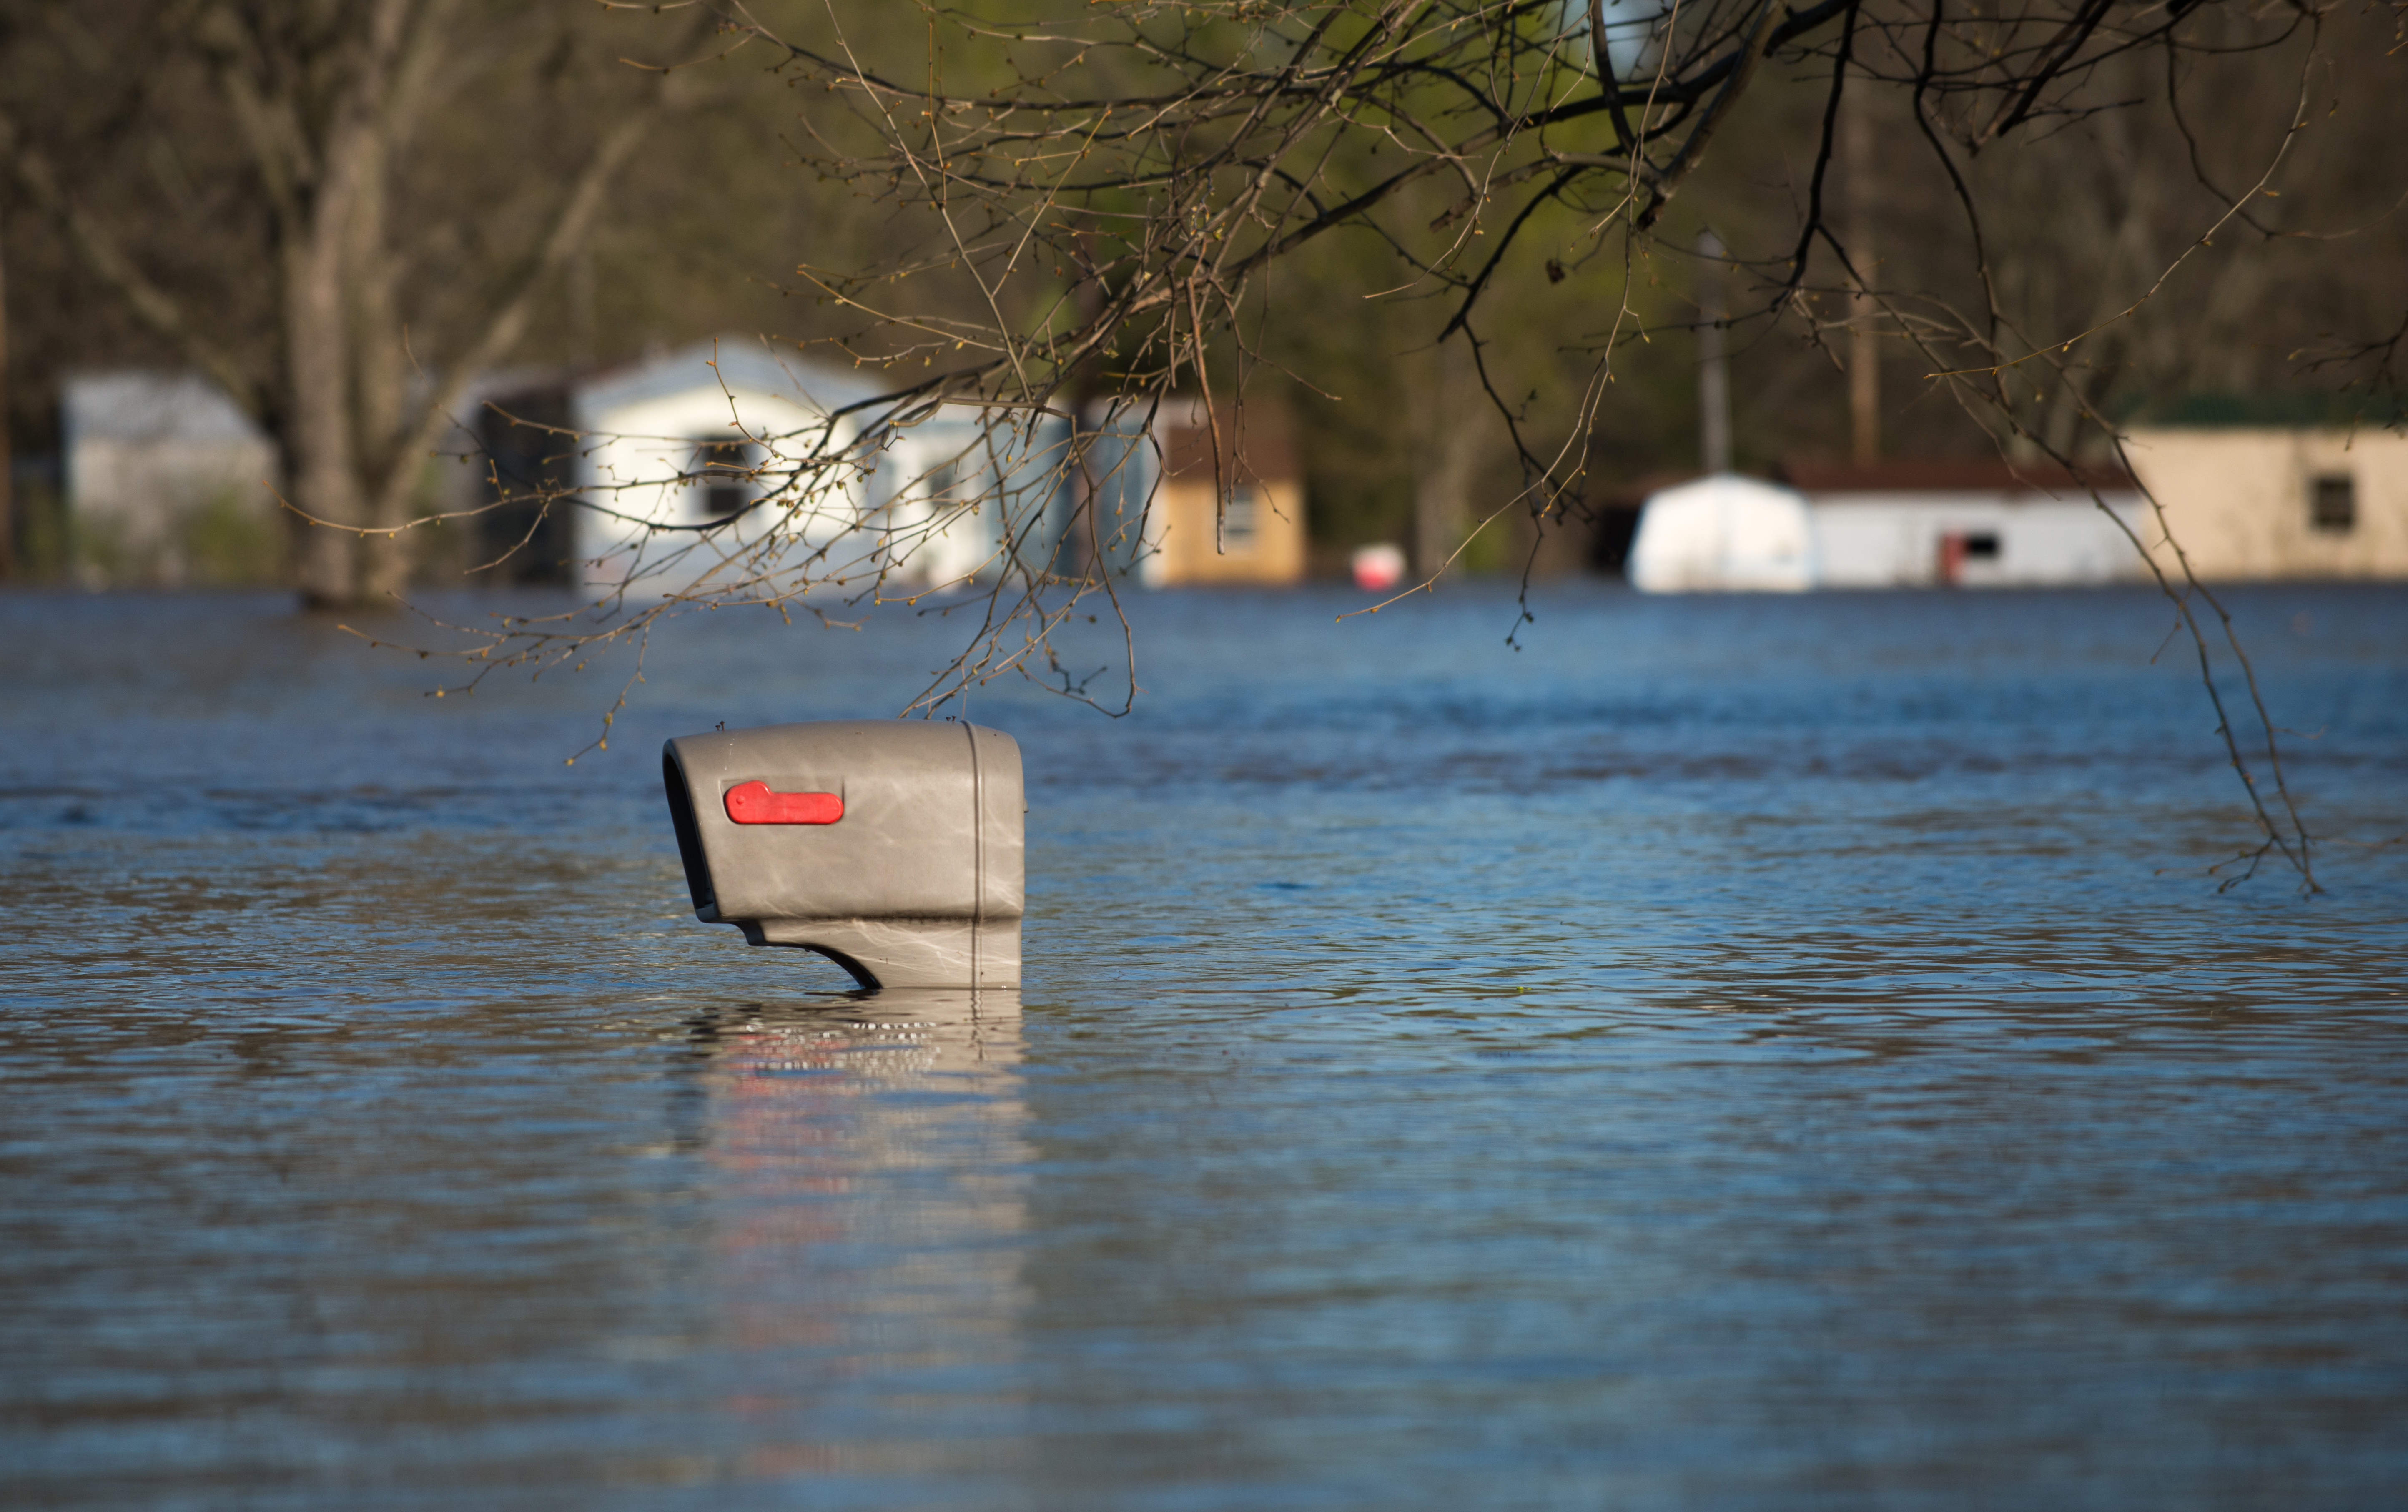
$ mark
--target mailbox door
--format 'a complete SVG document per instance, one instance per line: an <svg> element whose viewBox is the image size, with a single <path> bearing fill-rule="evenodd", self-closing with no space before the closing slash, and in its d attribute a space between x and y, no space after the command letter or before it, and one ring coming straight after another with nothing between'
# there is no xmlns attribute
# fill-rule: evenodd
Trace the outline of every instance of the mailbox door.
<svg viewBox="0 0 2408 1512"><path fill-rule="evenodd" d="M1025 908L1025 838L1026 808L1021 756L1015 739L1003 732L968 725L975 749L977 785L980 791L980 875L982 881L981 918L990 920L1022 918Z"/></svg>

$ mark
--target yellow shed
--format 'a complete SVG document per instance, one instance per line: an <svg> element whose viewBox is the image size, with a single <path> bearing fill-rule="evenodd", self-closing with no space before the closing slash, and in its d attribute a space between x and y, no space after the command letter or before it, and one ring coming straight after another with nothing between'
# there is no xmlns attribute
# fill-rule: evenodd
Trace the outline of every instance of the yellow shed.
<svg viewBox="0 0 2408 1512"><path fill-rule="evenodd" d="M1160 585L1213 584L1289 585L1306 576L1306 542L1303 490L1285 411L1272 405L1251 399L1240 405L1222 404L1208 415L1201 400L1167 407L1156 427L1166 464L1148 536L1155 554L1145 578Z"/></svg>

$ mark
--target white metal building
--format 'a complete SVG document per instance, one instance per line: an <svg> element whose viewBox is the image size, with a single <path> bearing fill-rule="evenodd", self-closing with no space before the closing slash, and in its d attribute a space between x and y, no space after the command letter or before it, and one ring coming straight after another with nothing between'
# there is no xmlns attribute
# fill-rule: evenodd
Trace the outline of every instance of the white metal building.
<svg viewBox="0 0 2408 1512"><path fill-rule="evenodd" d="M1972 459L1895 462L1866 470L1835 464L1794 464L1785 470L1789 487L1732 475L1716 475L1661 491L1646 500L1627 560L1632 583L1647 592L1744 592L1944 586L2037 586L2100 583L2145 576L2146 568L2120 521L2141 529L2145 500L2121 473L2086 478Z"/></svg>
<svg viewBox="0 0 2408 1512"><path fill-rule="evenodd" d="M1798 592L1816 585L1815 545L1806 499L1796 491L1735 474L1715 474L1661 491L1646 501L1628 553L1628 572L1632 584L1649 592Z"/></svg>
<svg viewBox="0 0 2408 1512"><path fill-rule="evenodd" d="M1833 464L1792 463L1784 472L1806 501L1813 523L1820 588L2038 586L2094 584L2142 578L2147 571L2127 530L2143 528L2145 501L2129 478L2112 469L2076 477L2047 464L2014 466L1995 459L1901 459L1867 468Z"/></svg>

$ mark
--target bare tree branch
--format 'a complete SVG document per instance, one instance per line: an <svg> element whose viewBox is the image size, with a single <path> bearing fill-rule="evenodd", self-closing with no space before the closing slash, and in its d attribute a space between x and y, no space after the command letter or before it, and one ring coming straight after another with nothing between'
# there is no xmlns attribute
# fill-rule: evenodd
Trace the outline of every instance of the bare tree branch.
<svg viewBox="0 0 2408 1512"><path fill-rule="evenodd" d="M265 412L265 399L258 381L231 354L201 334L181 306L145 274L117 242L61 185L45 156L23 141L12 121L0 116L0 153L8 157L14 178L31 201L60 225L89 267L122 298L129 311L221 384L244 412L257 418Z"/></svg>

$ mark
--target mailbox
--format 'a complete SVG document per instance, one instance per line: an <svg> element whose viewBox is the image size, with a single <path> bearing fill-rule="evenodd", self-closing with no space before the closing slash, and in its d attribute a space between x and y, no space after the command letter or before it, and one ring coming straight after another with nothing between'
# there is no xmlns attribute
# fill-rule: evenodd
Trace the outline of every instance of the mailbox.
<svg viewBox="0 0 2408 1512"><path fill-rule="evenodd" d="M797 947L827 956L870 988L1016 988L1020 977L1020 930L1024 906L1024 790L1019 748L1006 734L961 722L855 720L800 723L681 736L665 745L663 780L696 917L739 927L751 945Z"/></svg>

